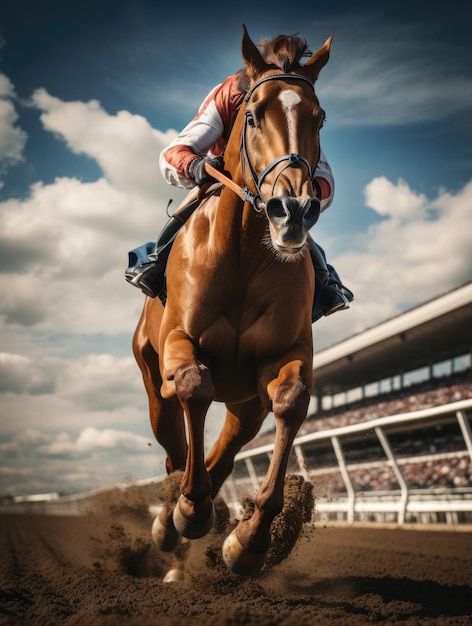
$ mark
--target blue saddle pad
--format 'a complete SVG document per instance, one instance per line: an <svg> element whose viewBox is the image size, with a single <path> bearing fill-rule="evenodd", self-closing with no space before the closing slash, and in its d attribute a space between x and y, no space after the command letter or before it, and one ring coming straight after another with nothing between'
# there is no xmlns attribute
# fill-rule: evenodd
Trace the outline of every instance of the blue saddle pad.
<svg viewBox="0 0 472 626"><path fill-rule="evenodd" d="M151 262L149 255L154 253L156 245L155 241L151 241L144 244L128 252L129 267L138 267L141 265Z"/></svg>

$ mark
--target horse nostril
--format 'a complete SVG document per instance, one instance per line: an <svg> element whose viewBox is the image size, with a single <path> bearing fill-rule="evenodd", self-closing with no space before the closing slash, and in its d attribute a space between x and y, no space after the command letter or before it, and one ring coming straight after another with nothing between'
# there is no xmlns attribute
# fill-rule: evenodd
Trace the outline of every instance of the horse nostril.
<svg viewBox="0 0 472 626"><path fill-rule="evenodd" d="M267 206L266 208L269 219L280 220L285 220L288 216L286 209L282 200L278 198L272 198L267 202Z"/></svg>
<svg viewBox="0 0 472 626"><path fill-rule="evenodd" d="M320 201L316 198L310 199L303 201L299 198L289 197L273 197L267 203L266 209L269 220L280 225L279 226L298 223L307 232L318 220L320 213Z"/></svg>
<svg viewBox="0 0 472 626"><path fill-rule="evenodd" d="M320 215L321 207L319 199L315 198L310 200L309 205L304 214L303 219L304 229L309 230L317 222Z"/></svg>

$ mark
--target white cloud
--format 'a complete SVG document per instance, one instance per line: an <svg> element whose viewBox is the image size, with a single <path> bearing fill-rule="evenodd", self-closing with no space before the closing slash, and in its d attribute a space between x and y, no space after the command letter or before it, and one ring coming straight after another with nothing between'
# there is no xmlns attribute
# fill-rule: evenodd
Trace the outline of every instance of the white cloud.
<svg viewBox="0 0 472 626"><path fill-rule="evenodd" d="M49 185L38 183L32 186L29 197L23 200L11 199L0 204L0 288L6 295L0 306L0 313L9 326L34 326L39 329L58 329L70 332L103 332L108 334L130 331L138 318L143 299L139 291L127 285L124 280L128 250L156 237L167 219L165 211L169 196L179 201L185 192L169 188L158 172L157 157L160 151L169 141L169 135L152 129L145 119L122 111L115 116L108 115L97 102L83 103L79 102L65 103L48 95L44 90L37 90L32 101L43 111L42 119L46 129L59 135L73 151L82 153L96 160L106 176L88 184L69 178L59 178Z"/></svg>
<svg viewBox="0 0 472 626"><path fill-rule="evenodd" d="M117 408L143 406L144 402L138 402L139 395L144 396L144 390L139 369L133 356L119 358L106 354L97 355L93 354L66 364L58 375L58 386L62 396L89 410L113 410Z"/></svg>
<svg viewBox="0 0 472 626"><path fill-rule="evenodd" d="M48 94L46 90L40 89L33 93L33 104L42 111L41 119L46 129L59 135L74 153L84 154L96 160L102 169L106 177L116 189L149 194L151 197L160 196L167 187L158 170L158 159L160 151L174 138L175 132L170 131L165 133L152 128L144 117L120 110L116 115L108 115L97 101L81 102L64 102Z"/></svg>
<svg viewBox="0 0 472 626"><path fill-rule="evenodd" d="M0 467L0 476L4 476L10 478L11 476L20 477L29 477L33 476L35 472L34 468L30 468L8 467Z"/></svg>
<svg viewBox="0 0 472 626"><path fill-rule="evenodd" d="M394 316L406 309L426 301L472 279L472 247L469 242L472 229L472 181L454 195L442 190L436 198L430 200L425 195L414 192L402 179L395 184L383 177L379 177L370 182L365 189L366 203L384 218L381 222L371 225L366 234L357 236L351 249L332 261L346 284L354 290L355 300L350 310L320 321L313 328L319 349Z"/></svg>
<svg viewBox="0 0 472 626"><path fill-rule="evenodd" d="M15 96L15 90L13 85L9 78L4 74L0 72L0 98L11 98Z"/></svg>
<svg viewBox="0 0 472 626"><path fill-rule="evenodd" d="M148 421L147 400L139 369L133 356L117 357L105 354L90 354L83 357L60 358L47 355L44 349L37 351L35 358L18 354L0 353L0 396L2 404L2 422L3 432L27 431L33 429L38 422L38 415L44 415L43 425L53 432L62 427L67 414L69 429L109 424L135 424L141 432L151 432ZM136 423L136 415L141 419Z"/></svg>
<svg viewBox="0 0 472 626"><path fill-rule="evenodd" d="M86 450L106 448L120 448L138 450L145 450L149 443L149 438L143 437L129 432L114 430L115 429L100 430L91 427L82 431L77 441L77 446L79 450Z"/></svg>
<svg viewBox="0 0 472 626"><path fill-rule="evenodd" d="M113 429L101 429L89 427L82 430L76 437L65 432L49 433L31 429L20 433L6 442L0 443L0 453L2 460L0 471L0 493L29 493L57 491L67 493L73 493L125 481L130 477L141 478L162 474L164 470L164 456L156 452L156 446L151 445L151 439L128 431Z"/></svg>
<svg viewBox="0 0 472 626"><path fill-rule="evenodd" d="M370 227L366 236L359 241L365 251L359 255L367 280L375 280L380 293L391 293L398 306L420 302L470 279L472 271L472 249L470 245L472 192L472 181L455 195L443 191L430 202L424 195L416 194L401 180L395 186L382 178L373 180L366 188L366 194L377 195L375 210L388 218Z"/></svg>
<svg viewBox="0 0 472 626"><path fill-rule="evenodd" d="M43 445L48 442L48 437L39 431L32 429L29 429L22 431L7 441L0 444L0 454L4 462L5 458L12 457L12 458L32 455L39 445Z"/></svg>
<svg viewBox="0 0 472 626"><path fill-rule="evenodd" d="M395 218L404 218L411 221L413 216L417 219L424 218L424 209L427 202L427 197L423 194L415 194L403 180L399 180L396 186L385 177L378 177L371 181L365 188L364 193L366 206L370 207L380 215Z"/></svg>
<svg viewBox="0 0 472 626"><path fill-rule="evenodd" d="M15 110L14 106L10 99L14 96L14 89L12 84L6 75L0 73L0 171L23 160L23 151L27 137L25 132L20 128L16 124L18 120L18 115Z"/></svg>
<svg viewBox="0 0 472 626"><path fill-rule="evenodd" d="M46 368L42 368L36 363L27 357L15 354L4 353L0 353L0 394L8 391L19 394L25 392L34 395L54 392L54 378Z"/></svg>
<svg viewBox="0 0 472 626"><path fill-rule="evenodd" d="M138 312L143 300L140 293L125 283L124 278L128 250L149 239L153 239L166 218L164 211L157 213L154 204L118 191L104 179L91 183L82 183L73 179L58 179L53 185L35 185L30 197L24 201L10 200L0 204L0 288L5 295L0 305L0 310L8 324L29 325L37 324L39 328L57 328L74 332L98 332L113 333L129 330L138 318Z"/></svg>
<svg viewBox="0 0 472 626"><path fill-rule="evenodd" d="M94 452L105 449L111 450L111 449L146 453L151 439L126 431L122 431L114 429L99 429L92 427L86 427L75 440L67 433L64 432L56 434L51 440L35 448L34 454L45 457L52 456L87 456Z"/></svg>

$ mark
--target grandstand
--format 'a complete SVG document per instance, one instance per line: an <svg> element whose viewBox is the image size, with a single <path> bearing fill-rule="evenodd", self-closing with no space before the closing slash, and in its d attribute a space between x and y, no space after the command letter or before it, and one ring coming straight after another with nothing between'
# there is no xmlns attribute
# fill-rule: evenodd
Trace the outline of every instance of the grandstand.
<svg viewBox="0 0 472 626"><path fill-rule="evenodd" d="M291 471L298 471L314 483L317 513L321 519L390 521L397 522L472 522L472 384L471 367L472 345L472 282L465 285L335 345L314 356L315 381L313 407L295 442ZM226 498L234 500L249 490L254 492L269 464L274 433L265 433L249 444L236 458L234 472L225 489Z"/></svg>
<svg viewBox="0 0 472 626"><path fill-rule="evenodd" d="M335 345L316 355L314 361L315 386L313 395L320 400L328 394L332 396L357 389L364 395L369 395L369 388L385 389L385 384L391 384L391 388L401 388L409 384L409 380L415 380L414 374L423 372L424 379L434 379L436 370L440 371L440 365L450 363L454 372L454 361L465 361L469 368L472 349L472 281L465 285Z"/></svg>

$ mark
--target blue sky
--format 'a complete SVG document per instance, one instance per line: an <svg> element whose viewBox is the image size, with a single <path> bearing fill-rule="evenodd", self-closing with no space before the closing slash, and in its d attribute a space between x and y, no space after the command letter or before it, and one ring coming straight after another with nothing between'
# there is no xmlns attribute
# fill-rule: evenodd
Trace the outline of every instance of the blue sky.
<svg viewBox="0 0 472 626"><path fill-rule="evenodd" d="M164 210L170 197L177 203L183 194L165 184L157 167L158 154L193 115L209 89L241 66L240 46L243 22L253 39L299 31L315 50L333 33L331 60L322 72L315 88L328 116L321 139L336 179L335 201L316 226L314 235L357 298L351 310L320 321L313 328L317 351L472 279L472 49L469 30L472 10L457 2L420 9L412 2L350 2L312 3L244 2L229 6L211 2L161 8L152 1L115 2L16 0L0 7L0 416L0 492L76 491L162 472L164 456L151 437L144 390L129 345L142 304L141 293L125 284L123 274L129 249L156 237L166 218ZM215 406L209 419L209 442L214 436L222 410Z"/></svg>

